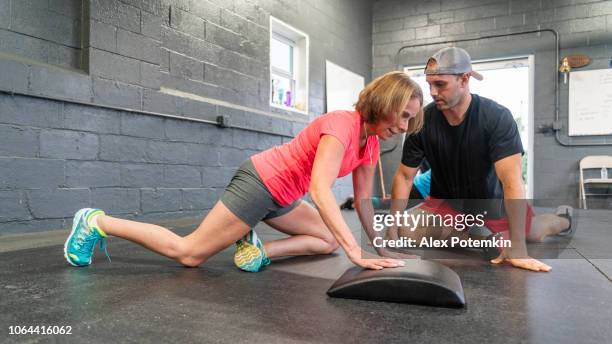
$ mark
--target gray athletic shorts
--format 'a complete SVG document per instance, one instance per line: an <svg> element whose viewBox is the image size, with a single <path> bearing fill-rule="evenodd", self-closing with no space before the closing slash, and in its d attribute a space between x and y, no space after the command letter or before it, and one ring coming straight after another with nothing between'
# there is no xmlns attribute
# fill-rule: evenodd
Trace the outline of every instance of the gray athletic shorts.
<svg viewBox="0 0 612 344"><path fill-rule="evenodd" d="M268 190L253 166L251 158L242 163L226 188L220 200L231 212L251 227L253 227L260 221L269 219L281 216L289 212L297 206L302 201L300 199L285 207L278 204Z"/></svg>

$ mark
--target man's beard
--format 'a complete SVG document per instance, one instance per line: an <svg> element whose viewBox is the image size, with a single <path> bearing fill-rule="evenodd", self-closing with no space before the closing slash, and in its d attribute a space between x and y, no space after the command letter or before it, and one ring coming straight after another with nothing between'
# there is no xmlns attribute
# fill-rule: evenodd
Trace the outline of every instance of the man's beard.
<svg viewBox="0 0 612 344"><path fill-rule="evenodd" d="M444 103L440 104L437 103L435 104L437 109L440 110L446 110L450 108L447 103Z"/></svg>
<svg viewBox="0 0 612 344"><path fill-rule="evenodd" d="M439 110L447 110L452 108L456 106L459 102L460 98L458 96L457 98L452 101L453 102L445 101L443 99L442 104L436 103L434 98L434 100L436 107Z"/></svg>

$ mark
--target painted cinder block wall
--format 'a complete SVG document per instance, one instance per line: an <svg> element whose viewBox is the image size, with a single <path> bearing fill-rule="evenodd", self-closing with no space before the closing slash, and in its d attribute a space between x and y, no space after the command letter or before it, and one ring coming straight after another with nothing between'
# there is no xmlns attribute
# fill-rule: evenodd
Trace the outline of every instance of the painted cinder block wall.
<svg viewBox="0 0 612 344"><path fill-rule="evenodd" d="M68 228L72 215L79 207L90 206L103 208L111 214L147 220L200 216L210 209L240 162L254 153L289 140L309 121L324 112L324 68L326 58L370 79L372 61L371 2L364 0L323 1L245 0L0 0L0 173L0 235ZM269 19L271 15L308 34L310 38L309 88L309 115L276 110L269 106ZM230 116L232 125L254 130L220 128L212 124L182 119L186 117L213 122L218 115ZM349 177L336 183L335 191L339 201L352 192Z"/></svg>
<svg viewBox="0 0 612 344"><path fill-rule="evenodd" d="M444 45L434 45L406 50L400 56L396 56L398 49L405 45L437 42L540 29L553 29L559 32L561 48L560 57L579 53L591 56L592 64L579 70L608 68L612 53L612 1L574 0L442 0L420 1L377 0L373 4L373 61L372 78L403 65L422 65L430 55ZM567 136L568 96L568 85L560 83L560 118L563 125L561 135L563 142L578 143L607 143L607 146L565 147L556 142L553 134L534 132L534 198L568 202L577 206L578 188L578 161L586 155L612 155L612 136L600 136L571 138ZM469 51L473 59L484 59L531 54L535 57L534 86L534 114L535 128L553 123L554 117L554 106L555 60L553 46L554 39L551 32L510 38L481 40L477 42L456 44ZM612 204L603 205L612 209Z"/></svg>

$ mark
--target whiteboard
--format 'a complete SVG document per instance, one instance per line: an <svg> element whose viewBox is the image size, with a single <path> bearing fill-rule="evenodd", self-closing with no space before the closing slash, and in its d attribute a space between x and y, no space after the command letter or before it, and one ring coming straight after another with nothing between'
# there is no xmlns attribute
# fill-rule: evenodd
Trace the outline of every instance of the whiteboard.
<svg viewBox="0 0 612 344"><path fill-rule="evenodd" d="M336 110L354 110L354 106L358 99L359 93L364 87L364 77L350 71L326 60L326 111L329 112Z"/></svg>
<svg viewBox="0 0 612 344"><path fill-rule="evenodd" d="M603 69L574 72L570 72L569 99L569 124L568 129L570 136L593 135L607 135L612 134L612 69Z"/></svg>

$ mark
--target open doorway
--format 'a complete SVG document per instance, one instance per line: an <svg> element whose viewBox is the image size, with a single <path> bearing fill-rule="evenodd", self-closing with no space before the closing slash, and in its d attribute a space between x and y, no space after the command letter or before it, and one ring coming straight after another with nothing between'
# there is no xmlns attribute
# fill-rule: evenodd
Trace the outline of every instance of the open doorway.
<svg viewBox="0 0 612 344"><path fill-rule="evenodd" d="M526 185L527 199L533 198L533 94L533 55L501 59L472 61L473 69L485 76L482 81L471 80L470 87L471 92L491 99L508 108L516 120L525 152L523 159L523 178ZM424 65L405 67L404 71L412 77L423 89L425 105L432 101L429 91L429 86L425 80Z"/></svg>

